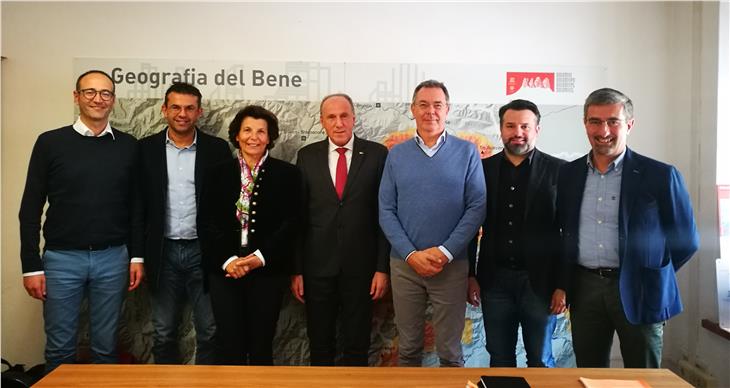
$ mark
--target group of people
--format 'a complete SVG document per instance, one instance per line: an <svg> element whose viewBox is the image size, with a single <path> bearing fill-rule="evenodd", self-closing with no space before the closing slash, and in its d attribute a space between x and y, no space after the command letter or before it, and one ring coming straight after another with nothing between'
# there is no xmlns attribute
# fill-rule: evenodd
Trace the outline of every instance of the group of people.
<svg viewBox="0 0 730 388"><path fill-rule="evenodd" d="M139 141L108 124L115 99L115 85L107 73L94 69L79 76L73 95L80 112L75 124L40 134L33 149L20 211L21 253L24 286L31 296L44 301L47 370L75 361L80 304L85 295L89 302L92 363L115 363L117 330L124 296L147 277L154 330L153 356L156 363L180 363L177 331L186 302L191 305L196 336L195 364L273 365L272 343L286 286L305 305L311 365L368 366L373 301L383 298L391 288L398 332L399 366L421 366L427 302L432 304L436 346L441 366L463 366L461 338L465 323L465 301L482 308L491 366L516 366L515 347L520 325L529 366L550 366L543 356L556 315L570 307L574 350L578 367L608 367L613 334L618 333L626 367L660 367L664 322L682 310L675 273L699 247L689 196L679 172L673 167L638 154L625 146L634 122L632 101L621 92L606 88L591 92L584 105L584 124L592 151L574 162L565 162L535 149L541 114L533 102L514 99L498 111L504 151L481 161L476 146L445 131L450 105L447 86L431 79L416 86L410 108L416 123L415 137L388 150L383 145L352 135L357 117L352 99L346 94L329 94L320 103L320 122L328 137L299 149L295 166L269 155L281 132L275 113L252 104L238 111L228 128L228 140L235 149L234 157L225 141L199 131L196 124L203 112L200 91L191 84L175 83L167 91L161 108L167 127ZM39 251L41 220L46 203L43 251Z"/></svg>

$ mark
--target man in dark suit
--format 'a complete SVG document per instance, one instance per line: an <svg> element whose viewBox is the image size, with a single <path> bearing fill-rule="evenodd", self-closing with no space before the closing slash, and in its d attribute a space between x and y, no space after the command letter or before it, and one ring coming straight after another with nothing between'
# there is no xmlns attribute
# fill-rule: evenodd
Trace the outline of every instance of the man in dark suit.
<svg viewBox="0 0 730 388"><path fill-rule="evenodd" d="M664 322L682 310L675 272L689 260L698 247L699 241L689 196L681 176L675 167L638 154L626 146L627 137L634 125L632 101L625 95L615 89L603 88L590 93L584 105L584 123L591 148L589 154L562 167L560 171L557 202L558 221L562 231L561 276L558 287L567 287L570 305L573 343L578 367L609 367L611 345L615 331L619 337L624 366L632 368L660 367Z"/></svg>
<svg viewBox="0 0 730 388"><path fill-rule="evenodd" d="M367 366L371 327L372 301L382 298L388 288L388 260L389 245L378 224L378 188L388 150L382 145L353 136L352 132L355 122L354 106L350 97L344 94L334 94L324 98L320 106L320 121L328 136L325 140L305 146L298 152L297 165L302 173L303 187L303 214L302 241L291 282L292 293L302 303L306 302L308 336L310 341L310 357L312 365L335 365L336 316L340 316L343 355L340 364L351 366Z"/></svg>
<svg viewBox="0 0 730 388"><path fill-rule="evenodd" d="M487 189L487 214L483 227L478 264L474 261L476 244L472 244L469 284L467 301L477 307L481 298L486 336L486 346L489 353L491 367L516 367L516 347L518 327L522 326L522 335L529 367L545 367L542 358L544 346L549 346L550 338L546 338L546 327L551 314L559 314L565 310L565 291L555 288L555 270L557 266L559 239L555 216L556 187L559 168L565 162L543 153L534 147L540 128L540 114L536 104L525 100L514 100L499 109L501 139L504 144L504 151L482 161Z"/></svg>
<svg viewBox="0 0 730 388"><path fill-rule="evenodd" d="M231 153L225 141L196 130L196 121L202 114L200 91L192 85L185 83L175 83L167 89L161 111L168 124L167 128L140 141L142 182L145 204L145 264L151 298L154 333L153 355L157 364L176 364L181 362L179 354L177 339L182 312L186 299L191 303L196 334L196 364L213 364L215 355L214 343L215 325L209 295L204 289L204 279L197 231L199 198L204 173L210 166L231 158Z"/></svg>

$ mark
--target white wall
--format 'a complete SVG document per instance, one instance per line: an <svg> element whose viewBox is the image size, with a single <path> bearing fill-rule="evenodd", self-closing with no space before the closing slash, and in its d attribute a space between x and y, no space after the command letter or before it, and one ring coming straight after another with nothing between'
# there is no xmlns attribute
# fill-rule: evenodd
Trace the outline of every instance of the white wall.
<svg viewBox="0 0 730 388"><path fill-rule="evenodd" d="M690 185L698 216L711 216L712 203L697 203L708 180L698 172L708 172L707 159L699 157L715 139L706 136L714 127L713 120L700 118L700 97L705 98L704 66L703 36L713 32L702 26L701 16L713 13L714 4L666 3L409 4L360 4L116 3L2 3L2 77L2 230L2 357L29 364L42 362L43 329L40 304L25 295L20 278L17 213L31 147L39 132L72 122L73 57L130 58L297 60L333 62L416 63L462 63L606 66L607 85L623 91L633 98L638 122L629 140L630 146L645 154L677 165ZM698 329L699 318L712 315L705 299L710 300L709 286L715 286L699 263L710 259L703 254L679 274L686 305L700 304L669 324L666 349L674 360L692 350L701 361L716 358L714 347L726 353L720 359L728 360L727 342L718 342ZM714 364L711 371L730 384L729 367ZM699 220L704 236L715 233L712 220ZM690 346L690 340L699 338L710 346Z"/></svg>

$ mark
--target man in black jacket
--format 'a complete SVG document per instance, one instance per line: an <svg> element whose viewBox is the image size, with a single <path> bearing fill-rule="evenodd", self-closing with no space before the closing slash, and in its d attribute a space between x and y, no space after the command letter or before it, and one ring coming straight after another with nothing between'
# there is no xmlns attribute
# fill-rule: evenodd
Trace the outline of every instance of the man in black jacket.
<svg viewBox="0 0 730 388"><path fill-rule="evenodd" d="M499 109L501 139L505 145L503 151L483 161L488 196L486 217L483 227L478 260L476 265L476 244L472 243L470 273L467 301L477 307L481 299L486 335L487 349L490 354L490 367L516 367L515 349L518 328L521 324L528 366L543 367L543 347L547 346L546 327L551 314L559 314L565 310L565 292L555 288L555 270L558 257L559 237L555 216L556 188L559 167L564 161L545 154L534 147L540 127L540 114L536 104L525 100L514 100Z"/></svg>
<svg viewBox="0 0 730 388"><path fill-rule="evenodd" d="M177 340L182 311L186 299L191 303L196 333L196 364L216 364L214 343L215 325L209 296L204 287L204 275L198 238L198 207L203 175L209 167L231 158L231 152L224 140L206 134L196 128L196 121L202 114L200 90L188 83L176 83L168 88L161 111L168 124L167 128L140 141L142 182L145 205L145 265L148 275L148 284L151 298L154 333L153 355L157 364L176 364L181 362Z"/></svg>

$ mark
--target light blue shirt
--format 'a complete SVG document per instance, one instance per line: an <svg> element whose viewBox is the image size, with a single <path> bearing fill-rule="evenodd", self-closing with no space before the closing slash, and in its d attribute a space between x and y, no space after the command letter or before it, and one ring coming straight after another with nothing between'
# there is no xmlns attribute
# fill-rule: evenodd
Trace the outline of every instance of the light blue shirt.
<svg viewBox="0 0 730 388"><path fill-rule="evenodd" d="M166 132L166 152L168 183L165 236L170 239L197 239L196 214L195 166L197 142L197 131L193 141L188 147L178 148Z"/></svg>
<svg viewBox="0 0 730 388"><path fill-rule="evenodd" d="M619 210L624 151L608 167L604 175L592 165L590 153L587 159L588 168L580 214L579 235L579 247L578 265L590 268L618 268L620 264L619 253L619 235L618 228Z"/></svg>
<svg viewBox="0 0 730 388"><path fill-rule="evenodd" d="M433 147L429 147L425 144L424 140L420 137L416 130L415 139L417 144L425 154L429 157L433 157L443 144L446 138L447 133L445 129L437 140Z"/></svg>

